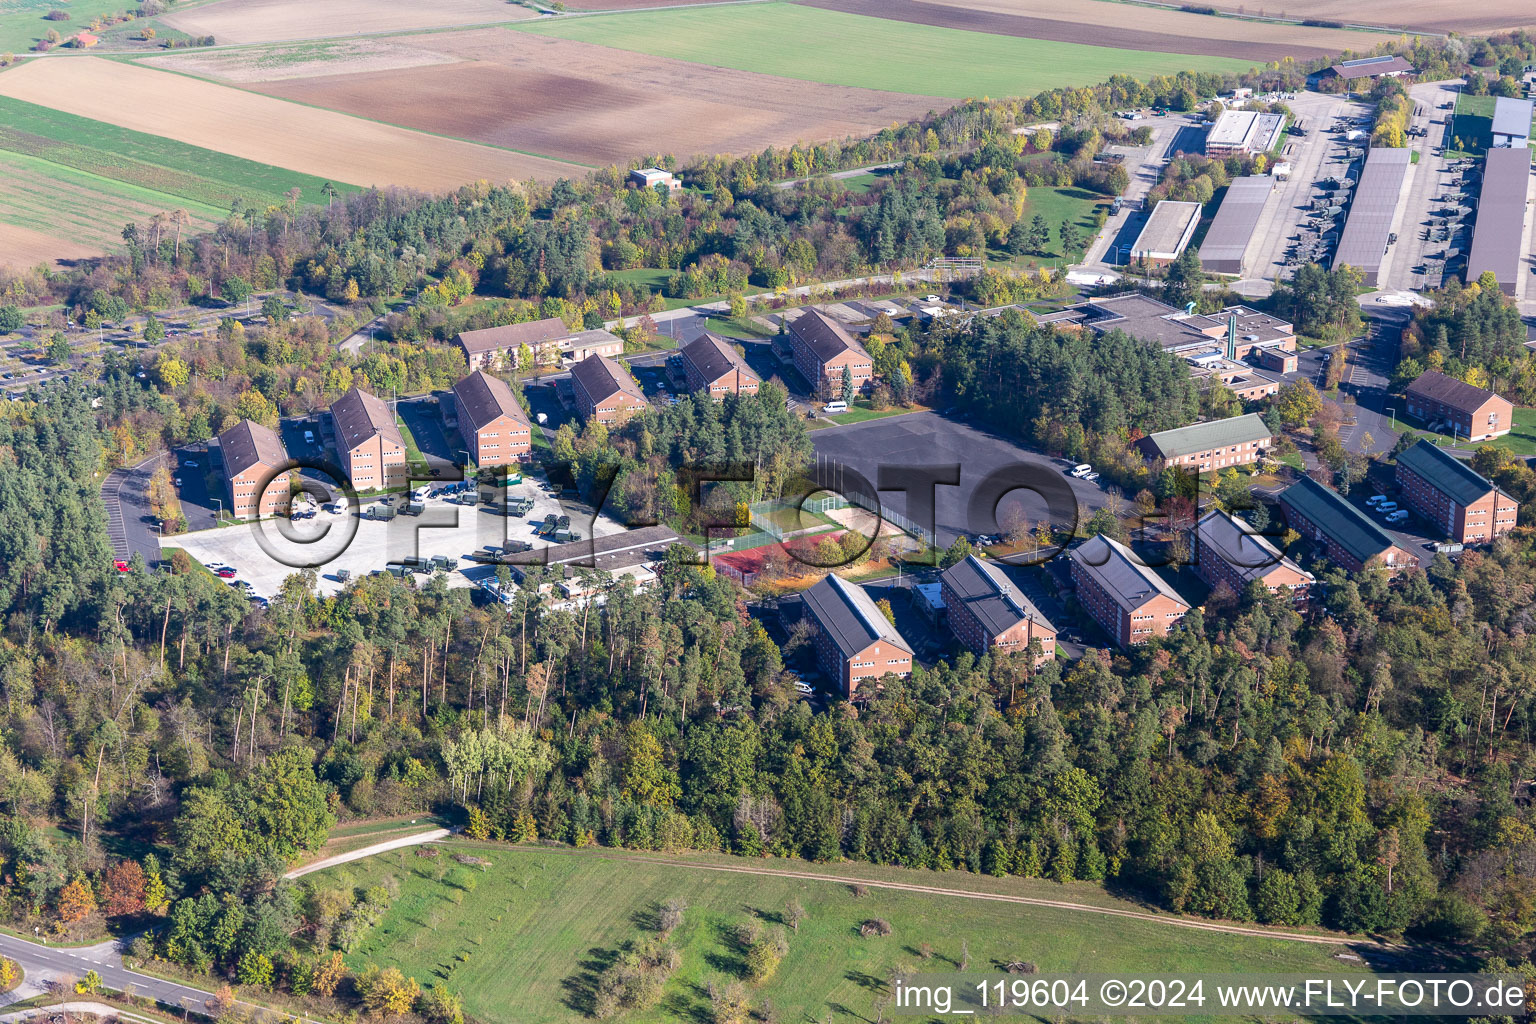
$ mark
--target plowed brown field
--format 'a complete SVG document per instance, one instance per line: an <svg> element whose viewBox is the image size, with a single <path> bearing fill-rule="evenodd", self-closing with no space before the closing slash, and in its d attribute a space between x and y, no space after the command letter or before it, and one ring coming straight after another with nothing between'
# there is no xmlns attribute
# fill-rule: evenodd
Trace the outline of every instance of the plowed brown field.
<svg viewBox="0 0 1536 1024"><path fill-rule="evenodd" d="M419 129L592 164L607 164L664 152L683 157L709 152L745 153L779 145L866 133L950 104L937 98L819 84L632 53L615 60L615 50L586 43L494 29L411 37L412 46L465 59L464 63L273 82L257 87L263 93Z"/></svg>
<svg viewBox="0 0 1536 1024"><path fill-rule="evenodd" d="M1249 0L1200 0L1200 2L1227 11L1302 19L1318 19L1431 32L1457 32L1465 34L1486 34L1507 29L1536 27L1536 6L1528 0L1489 0L1479 3L1456 3L1449 0L1286 0L1272 4L1254 3Z"/></svg>
<svg viewBox="0 0 1536 1024"><path fill-rule="evenodd" d="M1022 37L1138 50L1231 57L1268 62L1289 56L1301 59L1333 55L1346 50L1369 50L1384 40L1378 33L1270 24L1098 0L799 0L809 6L920 24Z"/></svg>
<svg viewBox="0 0 1536 1024"><path fill-rule="evenodd" d="M90 57L30 61L0 73L0 94L272 165L363 185L398 185L438 192L480 179L495 181L566 176L582 173L583 167L450 139L442 139L325 110L307 107L193 78Z"/></svg>

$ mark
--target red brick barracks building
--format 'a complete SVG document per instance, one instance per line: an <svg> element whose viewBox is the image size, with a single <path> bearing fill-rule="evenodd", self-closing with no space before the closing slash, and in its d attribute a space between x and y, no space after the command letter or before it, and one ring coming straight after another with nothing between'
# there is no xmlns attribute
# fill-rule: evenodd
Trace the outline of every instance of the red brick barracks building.
<svg viewBox="0 0 1536 1024"><path fill-rule="evenodd" d="M1120 647L1127 647L1163 636L1190 610L1190 605L1183 600L1126 546L1102 535L1089 539L1071 552L1071 573L1080 602Z"/></svg>
<svg viewBox="0 0 1536 1024"><path fill-rule="evenodd" d="M835 396L840 390L844 367L849 370L854 388L863 390L873 377L872 357L842 325L817 309L809 308L789 324L787 331L794 364L814 392L825 382Z"/></svg>
<svg viewBox="0 0 1536 1024"><path fill-rule="evenodd" d="M802 595L803 606L816 630L815 646L820 668L838 682L844 697L855 698L860 680L877 679L889 673L904 677L910 675L913 653L910 646L862 588L845 581L834 573L830 573Z"/></svg>
<svg viewBox="0 0 1536 1024"><path fill-rule="evenodd" d="M1242 594L1250 583L1258 582L1274 593L1288 592L1298 604L1305 602L1315 577L1281 554L1266 538L1224 511L1218 509L1210 512L1199 521L1196 527L1197 574L1211 587L1224 583L1236 594Z"/></svg>
<svg viewBox="0 0 1536 1024"><path fill-rule="evenodd" d="M1303 536L1324 546L1328 558L1350 571L1359 572L1368 567L1382 567L1394 574L1417 564L1415 555L1394 543L1392 538L1336 493L1306 476L1280 493L1280 503L1288 525Z"/></svg>
<svg viewBox="0 0 1536 1024"><path fill-rule="evenodd" d="M728 340L712 332L706 331L679 351L677 361L689 392L704 392L719 400L727 394L752 395L757 393L761 381Z"/></svg>
<svg viewBox="0 0 1536 1024"><path fill-rule="evenodd" d="M507 383L479 369L453 385L449 406L453 420L478 466L501 466L516 462L531 450L531 425L528 417Z"/></svg>
<svg viewBox="0 0 1536 1024"><path fill-rule="evenodd" d="M1435 371L1428 371L1416 379L1405 391L1405 404L1408 414L1425 423L1428 427L1474 442L1501 436L1512 429L1513 404L1492 392Z"/></svg>
<svg viewBox="0 0 1536 1024"><path fill-rule="evenodd" d="M1461 544L1485 543L1515 528L1519 504L1463 461L1453 457L1427 441L1421 440L1398 456L1396 478L1408 505L1414 512Z"/></svg>
<svg viewBox="0 0 1536 1024"><path fill-rule="evenodd" d="M950 628L961 642L980 656L995 648L1003 653L1026 650L1031 639L1039 641L1041 649L1036 665L1053 660L1055 653L1056 629L1004 574L1001 568L973 555L944 571L941 577L941 589Z"/></svg>
<svg viewBox="0 0 1536 1024"><path fill-rule="evenodd" d="M237 519L273 515L287 502L290 491L289 473L274 474L274 470L289 459L285 448L277 433L246 418L219 435L218 444L225 468L228 509ZM256 489L263 479L271 476L259 495Z"/></svg>

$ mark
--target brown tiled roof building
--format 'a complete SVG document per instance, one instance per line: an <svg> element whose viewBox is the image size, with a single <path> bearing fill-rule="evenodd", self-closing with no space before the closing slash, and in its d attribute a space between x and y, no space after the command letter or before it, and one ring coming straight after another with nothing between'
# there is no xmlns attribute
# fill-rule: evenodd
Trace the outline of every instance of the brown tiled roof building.
<svg viewBox="0 0 1536 1024"><path fill-rule="evenodd" d="M269 428L246 418L218 435L219 448L225 466L226 493L229 511L238 519L271 515L287 502L290 491L289 473L273 473L288 460L286 449L278 435Z"/></svg>
<svg viewBox="0 0 1536 1024"><path fill-rule="evenodd" d="M873 377L872 357L846 328L818 309L810 308L788 324L787 332L795 366L813 390L820 388L824 381L834 393L840 390L844 368L849 369L855 389L864 389Z"/></svg>
<svg viewBox="0 0 1536 1024"><path fill-rule="evenodd" d="M585 419L595 419L606 426L619 423L648 405L643 393L626 368L607 356L593 355L572 367L571 377L576 410Z"/></svg>
<svg viewBox="0 0 1536 1024"><path fill-rule="evenodd" d="M679 351L679 358L688 390L692 392L702 391L717 399L727 394L747 395L756 394L761 380L748 366L745 360L728 340L712 332L706 331Z"/></svg>
<svg viewBox="0 0 1536 1024"><path fill-rule="evenodd" d="M453 385L451 403L455 423L476 466L506 465L517 461L531 450L531 423L507 382L477 370Z"/></svg>
<svg viewBox="0 0 1536 1024"><path fill-rule="evenodd" d="M1433 428L1437 427L1464 440L1479 441L1501 436L1512 429L1513 404L1492 392L1435 371L1427 371L1406 388L1405 403L1407 413Z"/></svg>
<svg viewBox="0 0 1536 1024"><path fill-rule="evenodd" d="M405 443L390 407L375 396L354 387L334 402L330 410L339 454L353 486L360 491L403 485L407 475Z"/></svg>

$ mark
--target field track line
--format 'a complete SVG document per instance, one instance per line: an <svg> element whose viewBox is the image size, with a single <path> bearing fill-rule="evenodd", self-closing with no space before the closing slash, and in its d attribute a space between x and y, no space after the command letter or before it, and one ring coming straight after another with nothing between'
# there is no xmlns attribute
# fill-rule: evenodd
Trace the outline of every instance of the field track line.
<svg viewBox="0 0 1536 1024"><path fill-rule="evenodd" d="M572 856L603 856L611 859L662 865L684 869L787 878L1021 905L1134 919L1151 923L1197 930L1320 945L1348 945L1390 949L1395 945L1370 939L1336 935L1320 935L1272 930L1264 928L1143 912L1060 900L973 891L953 888L775 868L712 864L615 852L607 848L599 848L593 853L551 847L510 845L509 852L536 852ZM450 835L447 829L436 829L377 844L310 864L287 873L283 877L291 879L332 866L365 858L372 855L440 839Z"/></svg>
<svg viewBox="0 0 1536 1024"><path fill-rule="evenodd" d="M981 892L943 887L783 869L711 864L614 852L608 848L598 848L595 854L621 860L663 865L687 869L790 878L987 901L1001 902L1134 919L1157 924L1230 934L1322 945L1351 945L1385 949L1400 948L1393 944L1345 935L1323 935L1278 931L1257 927L1157 914L1050 899ZM583 851L513 845L507 848L512 851L553 853L581 857Z"/></svg>

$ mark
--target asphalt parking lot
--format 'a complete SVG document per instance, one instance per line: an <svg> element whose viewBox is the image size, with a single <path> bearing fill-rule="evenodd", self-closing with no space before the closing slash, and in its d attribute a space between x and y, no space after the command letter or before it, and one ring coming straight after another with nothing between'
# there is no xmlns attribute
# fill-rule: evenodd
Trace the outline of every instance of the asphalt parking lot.
<svg viewBox="0 0 1536 1024"><path fill-rule="evenodd" d="M465 454L454 451L442 421L440 400L434 395L419 399L399 402L396 407L397 413L406 426L428 466L428 475L434 479L459 479L462 475L460 470Z"/></svg>
<svg viewBox="0 0 1536 1024"><path fill-rule="evenodd" d="M980 501L981 485L993 474L1010 466L1038 480L1043 488L1059 483L1069 490L1080 518L1086 518L1108 501L1109 492L1097 484L1069 478L1066 462L1022 448L1002 437L934 412L903 415L815 432L812 437L818 459L834 461L864 477L872 488L878 484L881 465L896 473L898 467L959 467L959 484L935 486L935 527L939 546L948 546L957 536L996 532L1001 528L986 515L974 522L968 508L973 501ZM1034 524L1051 517L1042 499L1025 491L1013 490L1009 500L1017 499L1020 512ZM907 515L906 494L898 490L880 492L881 507ZM848 481L846 494L857 490L857 479Z"/></svg>
<svg viewBox="0 0 1536 1024"><path fill-rule="evenodd" d="M570 516L572 530L584 539L605 537L624 532L626 527L605 514L594 514L590 507L571 502L561 503L531 476L508 488L508 495L532 498L535 506L524 518L512 518L482 503L475 506L453 504L445 495L427 499L422 516L400 516L388 521L365 519L343 506L338 513L320 509L314 518L293 522L271 519L180 535L168 541L205 565L228 565L237 569L237 579L248 582L256 595L271 599L287 576L308 565L316 569L321 594L335 594L343 585L336 574L344 569L357 578L408 556L444 555L456 559L459 569L475 566L466 556L488 546L505 547L509 540L528 541L537 551L550 545L532 531L549 514ZM471 579L456 570L448 576L449 586L471 586Z"/></svg>

